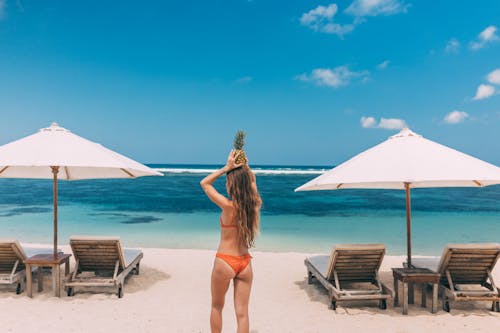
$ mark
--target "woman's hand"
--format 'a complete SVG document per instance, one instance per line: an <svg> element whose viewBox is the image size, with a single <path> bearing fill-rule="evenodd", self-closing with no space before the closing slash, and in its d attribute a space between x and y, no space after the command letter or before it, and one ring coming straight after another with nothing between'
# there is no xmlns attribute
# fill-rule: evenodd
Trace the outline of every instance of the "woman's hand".
<svg viewBox="0 0 500 333"><path fill-rule="evenodd" d="M225 168L228 170L225 172L228 172L232 170L240 167L244 165L244 163L236 163L236 154L235 150L231 150L231 151L228 156Z"/></svg>

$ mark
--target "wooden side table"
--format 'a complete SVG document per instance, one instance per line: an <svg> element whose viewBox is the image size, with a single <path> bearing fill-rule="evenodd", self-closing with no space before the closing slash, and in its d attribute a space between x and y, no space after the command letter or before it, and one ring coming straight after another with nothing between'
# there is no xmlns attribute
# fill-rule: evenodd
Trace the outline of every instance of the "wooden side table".
<svg viewBox="0 0 500 333"><path fill-rule="evenodd" d="M43 283L42 268L47 267L51 268L52 272L52 287L54 291L54 295L57 297L60 297L60 265L64 263L65 265L65 275L69 275L69 259L71 256L71 254L58 253L57 258L52 254L38 254L28 258L24 262L26 269L26 275L27 283L26 288L27 296L32 297L32 266L38 267L37 271L38 283L38 290L39 292L43 290Z"/></svg>
<svg viewBox="0 0 500 333"><path fill-rule="evenodd" d="M425 268L392 268L394 280L394 287L395 291L394 306L398 306L399 299L398 292L398 281L403 282L403 315L408 315L408 284L421 284L422 290L421 306L426 307L426 284L432 284L433 288L432 303L431 312L436 314L437 310L438 286L440 278L440 274L437 273Z"/></svg>

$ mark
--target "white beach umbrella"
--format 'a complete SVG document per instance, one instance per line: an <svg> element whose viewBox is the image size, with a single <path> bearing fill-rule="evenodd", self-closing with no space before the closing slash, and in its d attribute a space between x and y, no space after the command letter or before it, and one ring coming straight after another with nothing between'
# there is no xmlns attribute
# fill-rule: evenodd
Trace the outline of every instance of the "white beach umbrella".
<svg viewBox="0 0 500 333"><path fill-rule="evenodd" d="M400 189L406 191L407 243L408 264L411 265L411 217L410 194L411 188L450 187L482 187L496 184L500 184L500 168L496 166L427 139L406 128L387 140L365 151L297 188L296 191L349 189Z"/></svg>
<svg viewBox="0 0 500 333"><path fill-rule="evenodd" d="M53 179L54 215L54 256L57 256L57 209L58 179L70 180L116 178L134 178L143 176L162 175L162 174L144 165L108 149L97 143L88 140L74 134L54 122L50 127L41 129L37 133L4 145L0 147L0 178L22 178Z"/></svg>

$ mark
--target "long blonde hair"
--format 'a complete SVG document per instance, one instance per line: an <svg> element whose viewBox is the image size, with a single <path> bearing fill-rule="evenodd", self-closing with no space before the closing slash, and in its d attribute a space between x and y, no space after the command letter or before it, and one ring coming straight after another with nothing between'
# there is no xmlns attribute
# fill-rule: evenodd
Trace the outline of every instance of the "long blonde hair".
<svg viewBox="0 0 500 333"><path fill-rule="evenodd" d="M260 209L262 201L257 189L255 176L248 166L247 164L239 168L234 169L227 173L226 177L228 193L232 200L237 213L236 214L239 233L241 243L248 248L253 247L255 243L255 238L259 231Z"/></svg>

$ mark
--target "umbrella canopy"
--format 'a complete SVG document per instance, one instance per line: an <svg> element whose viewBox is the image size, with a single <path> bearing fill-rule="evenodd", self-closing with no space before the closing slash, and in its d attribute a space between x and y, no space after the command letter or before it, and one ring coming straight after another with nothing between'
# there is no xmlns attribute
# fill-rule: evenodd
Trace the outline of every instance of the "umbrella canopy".
<svg viewBox="0 0 500 333"><path fill-rule="evenodd" d="M106 148L99 144L83 138L54 123L50 127L41 129L37 133L4 145L0 147L0 177L7 178L32 178L53 179L52 166L57 166L61 167L58 174L58 178L68 180L110 178L131 178L162 174L144 165Z"/></svg>
<svg viewBox="0 0 500 333"><path fill-rule="evenodd" d="M411 188L448 187L481 187L500 183L500 169L496 166L427 139L406 128L387 140L365 151L297 188L296 191L349 189L401 189L406 191L407 217L407 232L408 262L411 266L411 219L410 192Z"/></svg>
<svg viewBox="0 0 500 333"><path fill-rule="evenodd" d="M50 127L41 129L37 133L4 145L0 147L0 178L20 178L53 179L54 185L54 255L57 255L57 179L69 180L115 178L134 178L143 176L162 175L162 174L144 165L106 148L99 144L83 138L54 123Z"/></svg>

